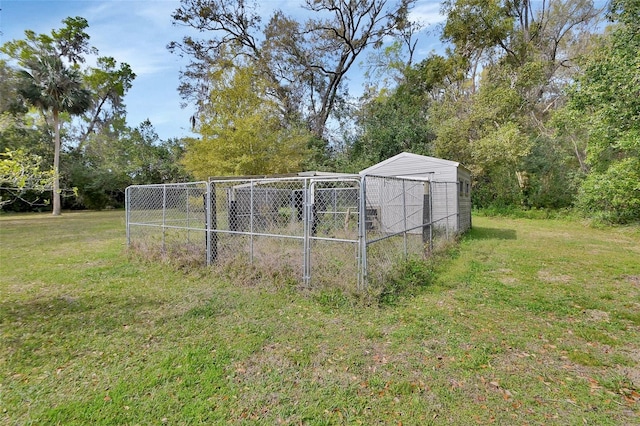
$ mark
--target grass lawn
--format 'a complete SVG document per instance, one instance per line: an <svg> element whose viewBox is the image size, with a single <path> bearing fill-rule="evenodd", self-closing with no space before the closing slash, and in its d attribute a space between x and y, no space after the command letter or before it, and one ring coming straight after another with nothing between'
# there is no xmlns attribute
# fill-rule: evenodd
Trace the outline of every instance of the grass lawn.
<svg viewBox="0 0 640 426"><path fill-rule="evenodd" d="M355 299L336 292L307 292L269 282L237 285L207 270L175 270L169 265L142 261L127 254L123 211L67 213L58 218L39 214L0 216L0 424L157 424L376 424L627 425L640 424L640 228L597 229L572 221L474 217L474 228L439 268L436 282L391 305L363 306Z"/></svg>

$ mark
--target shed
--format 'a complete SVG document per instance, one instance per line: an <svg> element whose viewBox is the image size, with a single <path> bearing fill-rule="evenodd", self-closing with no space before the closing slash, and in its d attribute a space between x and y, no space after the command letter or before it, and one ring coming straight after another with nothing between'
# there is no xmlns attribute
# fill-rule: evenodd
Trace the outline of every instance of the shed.
<svg viewBox="0 0 640 426"><path fill-rule="evenodd" d="M403 152L363 170L359 174L364 177L369 176L392 177L411 179L422 184L413 185L405 196L415 201L410 206L412 218L419 222L429 217L426 211L431 205L431 220L436 227L445 220L449 228L461 233L471 228L471 172L458 162ZM376 184L373 180L371 184L367 183L367 204L372 206L381 227L385 228L389 232L394 232L393 225L398 221L394 219L401 213L395 211L393 200L397 195L398 189L392 190L388 188L376 188Z"/></svg>

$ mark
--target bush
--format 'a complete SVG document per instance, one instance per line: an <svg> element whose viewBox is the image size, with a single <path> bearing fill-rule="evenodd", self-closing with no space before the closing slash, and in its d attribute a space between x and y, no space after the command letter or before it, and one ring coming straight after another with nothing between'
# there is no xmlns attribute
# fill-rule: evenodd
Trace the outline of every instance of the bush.
<svg viewBox="0 0 640 426"><path fill-rule="evenodd" d="M414 258L410 258L398 265L394 272L383 285L378 297L379 303L383 305L391 305L395 303L404 296L413 296L418 289L425 287L433 283L435 273L431 259L425 260Z"/></svg>
<svg viewBox="0 0 640 426"><path fill-rule="evenodd" d="M606 171L601 173L593 172L584 181L580 191L577 206L582 211L588 216L598 218L613 223L622 224L640 221L640 158L627 158L612 164Z"/></svg>

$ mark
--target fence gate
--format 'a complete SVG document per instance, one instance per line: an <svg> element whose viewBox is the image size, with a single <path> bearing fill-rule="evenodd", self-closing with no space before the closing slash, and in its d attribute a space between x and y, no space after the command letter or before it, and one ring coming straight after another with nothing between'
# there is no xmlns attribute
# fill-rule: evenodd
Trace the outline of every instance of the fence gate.
<svg viewBox="0 0 640 426"><path fill-rule="evenodd" d="M303 255L303 283L309 287L311 279L330 282L356 279L359 283L361 274L359 251L360 193L360 181L356 179L311 179L305 192L305 218Z"/></svg>

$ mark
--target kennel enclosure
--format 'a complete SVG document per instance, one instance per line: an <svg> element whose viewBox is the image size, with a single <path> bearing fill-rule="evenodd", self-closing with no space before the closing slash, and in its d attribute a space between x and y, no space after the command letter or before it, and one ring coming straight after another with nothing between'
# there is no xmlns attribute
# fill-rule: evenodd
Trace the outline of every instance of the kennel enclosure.
<svg viewBox="0 0 640 426"><path fill-rule="evenodd" d="M458 163L406 153L402 153L357 174L340 174L309 172L284 177L212 178L207 182L132 186L126 189L126 216L127 242L132 249L152 251L167 257L185 257L220 268L254 268L264 275L280 276L284 274L294 277L306 286L338 282L347 287L354 286L362 288L373 282L383 281L398 263L408 258L428 255L435 245L452 238L471 227L470 174Z"/></svg>

